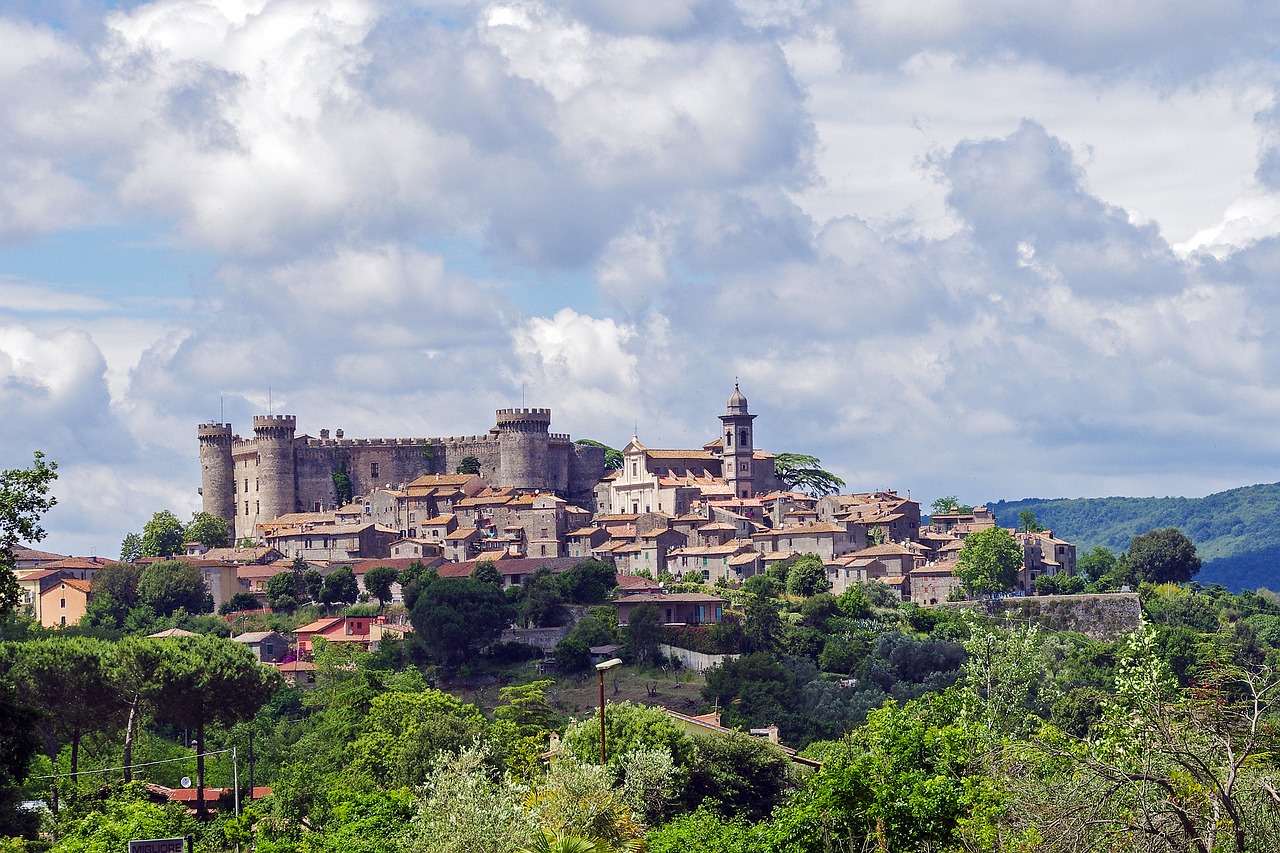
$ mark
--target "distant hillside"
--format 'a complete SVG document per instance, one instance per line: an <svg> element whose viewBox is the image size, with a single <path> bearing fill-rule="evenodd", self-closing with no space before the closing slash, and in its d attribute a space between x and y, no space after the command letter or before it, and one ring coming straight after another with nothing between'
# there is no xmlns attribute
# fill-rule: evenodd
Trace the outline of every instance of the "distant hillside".
<svg viewBox="0 0 1280 853"><path fill-rule="evenodd" d="M1021 510L1031 509L1041 524L1078 546L1078 554L1099 544L1119 553L1127 548L1131 537L1155 528L1176 527L1193 540L1205 565L1195 580L1202 584L1219 583L1233 591L1263 587L1280 590L1280 483L1243 487L1198 498L1140 498L1032 499L988 504L1002 526L1016 527Z"/></svg>

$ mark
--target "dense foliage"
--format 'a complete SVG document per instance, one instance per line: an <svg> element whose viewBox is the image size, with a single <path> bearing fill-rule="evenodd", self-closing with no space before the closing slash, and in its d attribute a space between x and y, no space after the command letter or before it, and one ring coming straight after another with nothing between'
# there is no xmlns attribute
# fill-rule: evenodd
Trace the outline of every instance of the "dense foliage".
<svg viewBox="0 0 1280 853"><path fill-rule="evenodd" d="M1173 527L1182 531L1194 542L1205 565L1198 579L1203 583L1220 583L1233 591L1274 585L1274 555L1280 544L1280 487L1280 483L1248 486L1196 498L1169 497L1133 498L1029 499L989 503L1001 525L1016 527L1020 511L1033 511L1041 525L1053 530L1055 534L1078 545L1081 553L1101 545L1115 552L1125 551L1135 536L1154 529Z"/></svg>

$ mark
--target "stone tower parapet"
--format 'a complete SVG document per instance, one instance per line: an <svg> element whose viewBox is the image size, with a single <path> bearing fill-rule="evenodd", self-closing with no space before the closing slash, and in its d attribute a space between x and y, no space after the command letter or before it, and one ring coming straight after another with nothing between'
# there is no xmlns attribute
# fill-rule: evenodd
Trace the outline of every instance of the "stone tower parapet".
<svg viewBox="0 0 1280 853"><path fill-rule="evenodd" d="M234 508L232 447L233 437L231 425L222 423L202 423L198 427L199 452L202 477L201 491L203 511L224 519L234 530Z"/></svg>

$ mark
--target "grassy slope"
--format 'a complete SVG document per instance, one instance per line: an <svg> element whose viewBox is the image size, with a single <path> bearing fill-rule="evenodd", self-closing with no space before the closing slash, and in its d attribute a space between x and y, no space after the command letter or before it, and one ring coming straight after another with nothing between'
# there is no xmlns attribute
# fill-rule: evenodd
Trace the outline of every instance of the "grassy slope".
<svg viewBox="0 0 1280 853"><path fill-rule="evenodd" d="M1230 490L1199 498L1137 498L1029 499L988 503L1003 526L1017 526L1019 512L1027 508L1035 512L1039 522L1063 538L1076 544L1081 552L1099 544L1117 552L1125 550L1132 537L1152 529L1172 526L1181 530L1194 541L1205 564L1196 581L1206 584L1218 582L1232 590L1280 587L1280 484L1262 484Z"/></svg>

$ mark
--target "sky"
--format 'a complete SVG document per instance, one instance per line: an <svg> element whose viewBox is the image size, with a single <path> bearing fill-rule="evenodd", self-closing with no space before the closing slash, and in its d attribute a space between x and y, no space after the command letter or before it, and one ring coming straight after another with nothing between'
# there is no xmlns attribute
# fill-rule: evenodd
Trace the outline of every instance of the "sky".
<svg viewBox="0 0 1280 853"><path fill-rule="evenodd" d="M697 447L714 437L735 380L751 403L758 448L812 454L856 491L891 487L926 504L948 494L969 503L1027 497L1194 495L1280 479L1280 4L1239 0L1216 3L1140 0L1104 7L1091 0L564 0L558 3L343 0L7 0L0 20L0 468L26 467L39 449L60 466L44 549L116 557L122 538L162 508L186 517L199 508L196 424L223 419L248 436L254 413L296 413L301 433L341 428L351 437L443 436L486 432L498 407L551 407L554 430L622 447L634 433L649 447Z"/></svg>

